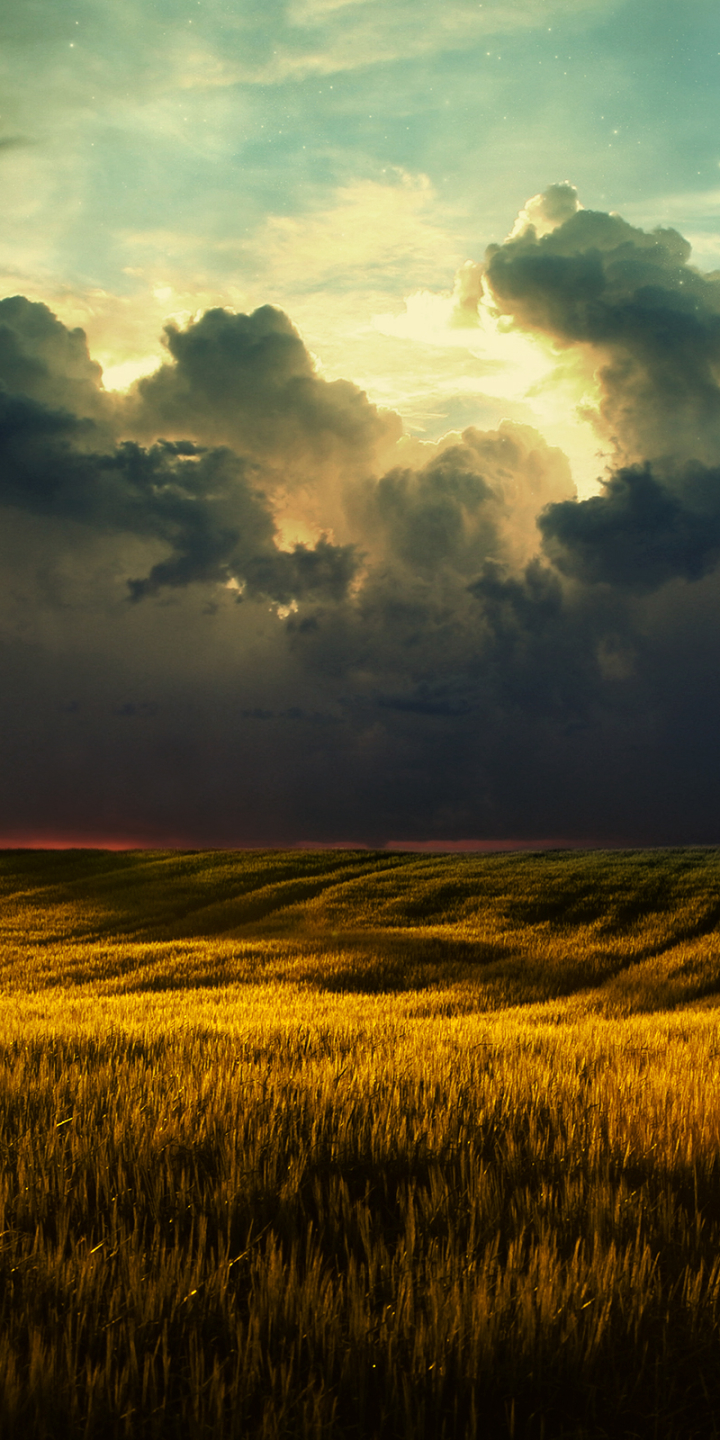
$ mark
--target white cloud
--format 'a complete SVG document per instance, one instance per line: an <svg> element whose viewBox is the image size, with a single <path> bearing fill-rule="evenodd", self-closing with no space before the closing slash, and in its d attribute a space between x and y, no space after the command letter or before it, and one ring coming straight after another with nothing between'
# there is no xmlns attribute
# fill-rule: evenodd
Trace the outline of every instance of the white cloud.
<svg viewBox="0 0 720 1440"><path fill-rule="evenodd" d="M579 201L576 188L566 180L549 186L546 190L531 197L518 214L508 238L517 238L533 228L539 238L551 233L579 210L583 208Z"/></svg>

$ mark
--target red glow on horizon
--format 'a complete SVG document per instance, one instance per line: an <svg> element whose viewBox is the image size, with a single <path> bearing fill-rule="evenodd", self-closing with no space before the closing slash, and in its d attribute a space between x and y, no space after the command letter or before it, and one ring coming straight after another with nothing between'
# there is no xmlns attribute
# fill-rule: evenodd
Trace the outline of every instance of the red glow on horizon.
<svg viewBox="0 0 720 1440"><path fill-rule="evenodd" d="M534 851L558 849L596 849L599 842L588 840L570 840L565 838L531 839L388 840L379 842L352 840L277 841L260 844L241 843L216 845L186 837L152 837L105 835L44 835L23 833L19 835L0 836L0 850L35 850L39 851L98 850L117 852L142 850L163 851L218 850L238 851L249 850L293 850L312 851L335 850L379 850L418 853L487 853L507 851Z"/></svg>
<svg viewBox="0 0 720 1440"><path fill-rule="evenodd" d="M76 849L81 850L101 850L114 851L175 849L196 848L184 841L151 839L125 836L86 836L29 835L25 834L18 836L0 836L0 850L49 850L56 851Z"/></svg>

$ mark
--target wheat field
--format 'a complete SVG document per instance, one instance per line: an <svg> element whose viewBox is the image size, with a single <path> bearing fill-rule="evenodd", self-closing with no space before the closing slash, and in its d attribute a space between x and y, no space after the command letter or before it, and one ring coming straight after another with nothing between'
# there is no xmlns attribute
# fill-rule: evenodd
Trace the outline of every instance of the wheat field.
<svg viewBox="0 0 720 1440"><path fill-rule="evenodd" d="M720 1435L720 858L714 849L438 857L366 852L3 852L0 856L0 1435L44 1440L89 1437L236 1437L241 1440L632 1440L689 1440Z"/></svg>

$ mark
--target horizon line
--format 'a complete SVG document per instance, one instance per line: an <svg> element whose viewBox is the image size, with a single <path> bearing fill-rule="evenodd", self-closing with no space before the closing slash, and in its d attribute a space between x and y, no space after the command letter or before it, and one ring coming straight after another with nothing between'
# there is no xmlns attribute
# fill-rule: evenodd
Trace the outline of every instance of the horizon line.
<svg viewBox="0 0 720 1440"><path fill-rule="evenodd" d="M237 852L346 850L376 852L402 852L422 854L484 853L520 851L613 849L634 848L667 848L667 842L638 842L616 839L552 837L525 838L397 839L370 840L342 839L253 842L249 843L210 844L190 840L186 837L167 839L132 836L84 835L63 834L38 835L25 833L0 837L0 851L67 851L74 850L105 851L114 853L144 851L182 852L217 851ZM693 842L676 842L680 846Z"/></svg>

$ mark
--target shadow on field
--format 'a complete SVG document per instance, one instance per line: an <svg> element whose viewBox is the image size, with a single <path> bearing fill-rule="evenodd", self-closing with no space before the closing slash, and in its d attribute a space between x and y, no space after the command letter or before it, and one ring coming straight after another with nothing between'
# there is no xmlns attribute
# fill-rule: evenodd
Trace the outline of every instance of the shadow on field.
<svg viewBox="0 0 720 1440"><path fill-rule="evenodd" d="M361 993L455 990L458 1008L487 1009L544 1002L584 993L592 1007L615 1015L667 1009L720 994L720 946L710 949L700 942L640 956L629 956L620 948L603 948L601 952L579 953L570 941L559 954L542 945L534 953L511 939L500 944L437 935L385 933L339 937L338 952L315 953L303 963L299 958L294 978L328 992Z"/></svg>
<svg viewBox="0 0 720 1440"><path fill-rule="evenodd" d="M720 954L700 942L634 961L621 953L603 951L601 966L596 955L578 956L570 944L562 955L548 953L547 947L534 953L510 943L481 942L440 934L389 932L354 933L329 937L326 942L200 940L108 943L33 947L20 965L11 955L0 960L0 986L5 993L75 987L86 994L105 995L209 991L248 986L285 987L331 995L417 996L412 1014L461 1014L572 999L579 995L586 1010L616 1016L670 1009L720 996Z"/></svg>
<svg viewBox="0 0 720 1440"><path fill-rule="evenodd" d="M674 1007L720 993L720 856L714 849L661 851L575 852L438 856L380 852L0 852L0 982L6 990L91 985L103 993L207 988L241 984L295 984L331 993L365 994L453 991L458 1008L485 1009L547 1001L586 992L589 1004L613 1014Z"/></svg>

